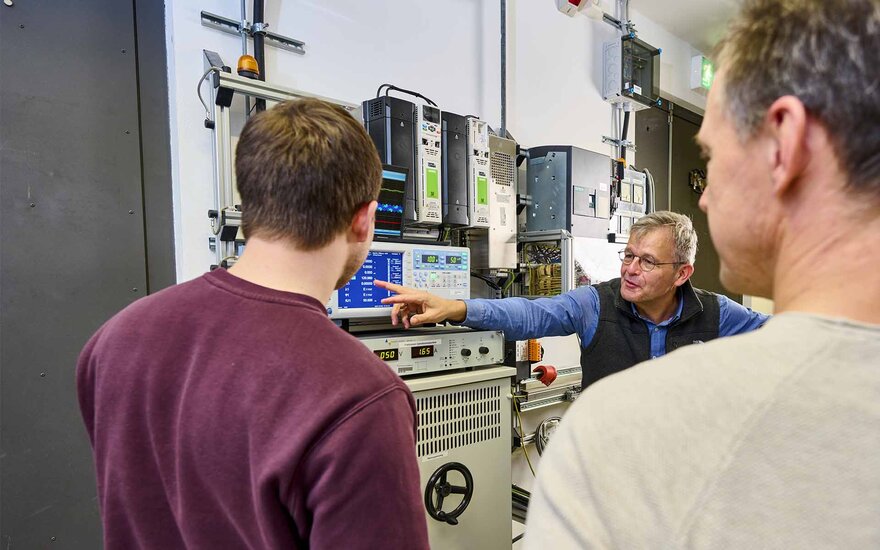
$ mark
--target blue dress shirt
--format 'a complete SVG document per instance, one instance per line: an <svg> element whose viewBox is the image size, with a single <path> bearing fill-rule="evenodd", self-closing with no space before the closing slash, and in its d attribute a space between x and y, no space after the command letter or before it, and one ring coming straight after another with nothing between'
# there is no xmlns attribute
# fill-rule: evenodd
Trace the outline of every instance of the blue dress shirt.
<svg viewBox="0 0 880 550"><path fill-rule="evenodd" d="M531 338L577 334L582 348L586 348L595 336L599 317L599 298L597 290L592 286L584 286L555 297L534 299L514 298L499 300L478 299L466 300L467 316L462 324L479 329L502 330L507 340L523 340ZM719 337L729 336L757 329L766 322L770 316L755 312L722 295L716 295L719 303ZM680 318L684 301L679 298L677 310L673 316L660 323L655 323L641 316L632 304L633 312L644 321L650 333L652 358L665 355L668 326Z"/></svg>

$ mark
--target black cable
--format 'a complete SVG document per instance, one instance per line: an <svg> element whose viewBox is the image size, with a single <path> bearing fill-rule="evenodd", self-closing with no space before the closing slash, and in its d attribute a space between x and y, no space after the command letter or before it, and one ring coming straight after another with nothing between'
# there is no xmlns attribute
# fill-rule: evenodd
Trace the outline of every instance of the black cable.
<svg viewBox="0 0 880 550"><path fill-rule="evenodd" d="M435 107L439 107L435 102L423 95L417 92L411 90L405 89L386 83L381 85L377 90L376 98L378 98L381 94L381 89L386 88L385 92L386 98L389 94L389 91L393 90L408 94L422 99L426 101L429 104Z"/></svg>
<svg viewBox="0 0 880 550"><path fill-rule="evenodd" d="M488 277L481 274L475 272L471 272L470 275L483 281L494 290L501 291L501 287L495 282Z"/></svg>
<svg viewBox="0 0 880 550"><path fill-rule="evenodd" d="M501 0L500 5L500 99L501 117L500 124L502 133L506 135L507 117L507 29L506 0Z"/></svg>
<svg viewBox="0 0 880 550"><path fill-rule="evenodd" d="M512 544L517 542L523 538L525 533L526 532L524 532L517 536L512 539Z"/></svg>
<svg viewBox="0 0 880 550"><path fill-rule="evenodd" d="M441 225L438 232L437 242L450 242L452 227L448 226Z"/></svg>
<svg viewBox="0 0 880 550"><path fill-rule="evenodd" d="M262 30L261 31L253 32L252 35L254 46L254 55L259 71L257 76L259 80L266 81L265 52L264 40L266 31ZM252 27L264 28L264 0L254 0L253 5L253 17L254 19ZM255 99L255 107L258 112L266 111L266 99Z"/></svg>

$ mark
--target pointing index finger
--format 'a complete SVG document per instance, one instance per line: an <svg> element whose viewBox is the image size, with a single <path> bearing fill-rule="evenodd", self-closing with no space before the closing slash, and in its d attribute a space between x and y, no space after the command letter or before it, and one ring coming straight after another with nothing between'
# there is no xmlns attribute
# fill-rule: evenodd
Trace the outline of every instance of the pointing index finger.
<svg viewBox="0 0 880 550"><path fill-rule="evenodd" d="M376 279L374 279L373 284L378 287L400 294L405 292L409 289L406 287L385 281Z"/></svg>
<svg viewBox="0 0 880 550"><path fill-rule="evenodd" d="M424 298L417 294L411 294L401 294L390 296L381 300L381 303L386 304L420 304L424 302Z"/></svg>

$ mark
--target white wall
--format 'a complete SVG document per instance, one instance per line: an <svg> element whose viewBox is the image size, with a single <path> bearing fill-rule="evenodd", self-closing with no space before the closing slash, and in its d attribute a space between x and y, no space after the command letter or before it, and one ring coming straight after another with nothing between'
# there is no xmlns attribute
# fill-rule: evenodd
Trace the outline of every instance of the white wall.
<svg viewBox="0 0 880 550"><path fill-rule="evenodd" d="M266 63L270 82L356 103L373 96L379 84L386 82L421 91L445 109L464 114L478 114L497 128L500 121L499 1L493 0L373 0L369 1L268 0L266 14L272 31L306 41L305 57L267 46ZM557 12L551 0L508 0L508 129L523 145L571 144L601 152L609 152L600 137L610 134L610 107L601 100L601 43L616 36L611 26L581 17L569 18ZM171 1L168 18L175 220L179 281L199 276L215 260L207 245L210 233L206 215L213 204L211 135L203 126L204 112L194 91L202 71L202 48L217 51L233 68L241 50L237 37L201 26L199 12L204 10L237 19L241 3L236 0ZM687 89L687 74L692 48L633 11L631 15L643 39L662 49L661 87L664 92L702 108L704 97Z"/></svg>
<svg viewBox="0 0 880 550"><path fill-rule="evenodd" d="M512 41L510 81L508 103L509 130L519 141L528 146L550 144L570 144L600 152L610 153L610 148L601 142L602 136L611 134L610 122L611 108L601 97L602 75L602 43L614 39L617 34L611 26L579 16L570 18L558 12L551 1L526 1L513 2L513 17L509 24Z"/></svg>

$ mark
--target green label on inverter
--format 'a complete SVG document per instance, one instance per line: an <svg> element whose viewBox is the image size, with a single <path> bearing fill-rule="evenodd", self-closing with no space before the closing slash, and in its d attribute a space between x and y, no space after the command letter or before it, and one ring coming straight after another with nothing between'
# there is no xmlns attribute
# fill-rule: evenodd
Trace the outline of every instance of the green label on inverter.
<svg viewBox="0 0 880 550"><path fill-rule="evenodd" d="M488 179L484 176L477 176L477 203L480 205L488 205Z"/></svg>
<svg viewBox="0 0 880 550"><path fill-rule="evenodd" d="M439 199L439 185L438 170L430 168L426 168L426 196L430 199Z"/></svg>

